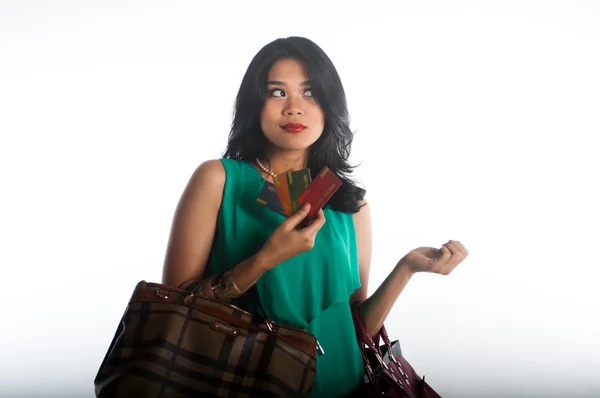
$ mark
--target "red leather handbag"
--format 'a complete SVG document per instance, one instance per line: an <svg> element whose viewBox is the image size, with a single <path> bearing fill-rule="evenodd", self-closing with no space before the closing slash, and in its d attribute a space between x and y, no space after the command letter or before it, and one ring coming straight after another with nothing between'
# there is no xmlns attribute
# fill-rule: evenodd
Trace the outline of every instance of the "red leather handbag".
<svg viewBox="0 0 600 398"><path fill-rule="evenodd" d="M399 351L399 343L396 341L392 344L383 325L374 339L369 336L360 317L358 309L359 304L355 304L352 309L353 317L358 341L365 365L365 384L361 387L360 396L371 397L416 398L442 398L425 381L425 377L421 378ZM379 342L381 338L384 344L380 347Z"/></svg>

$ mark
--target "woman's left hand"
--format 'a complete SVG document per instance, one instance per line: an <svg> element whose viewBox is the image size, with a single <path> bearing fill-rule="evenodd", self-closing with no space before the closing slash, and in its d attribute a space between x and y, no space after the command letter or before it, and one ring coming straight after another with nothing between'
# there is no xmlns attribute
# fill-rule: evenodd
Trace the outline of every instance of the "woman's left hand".
<svg viewBox="0 0 600 398"><path fill-rule="evenodd" d="M430 247L422 247L412 250L401 259L398 265L405 266L413 273L420 272L430 272L445 275L450 274L458 264L462 262L468 254L467 250L459 241L450 240L438 249Z"/></svg>

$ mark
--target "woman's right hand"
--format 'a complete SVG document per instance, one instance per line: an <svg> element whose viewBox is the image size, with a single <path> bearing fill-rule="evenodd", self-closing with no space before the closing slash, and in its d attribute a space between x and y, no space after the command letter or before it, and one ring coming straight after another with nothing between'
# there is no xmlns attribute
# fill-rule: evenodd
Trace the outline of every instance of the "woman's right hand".
<svg viewBox="0 0 600 398"><path fill-rule="evenodd" d="M266 270L272 269L277 265L297 255L310 250L314 247L315 238L317 233L325 223L325 218L322 209L318 212L316 217L311 220L308 226L298 229L298 227L304 220L309 213L310 205L306 203L302 208L283 222L273 232L259 253L259 255L263 258Z"/></svg>

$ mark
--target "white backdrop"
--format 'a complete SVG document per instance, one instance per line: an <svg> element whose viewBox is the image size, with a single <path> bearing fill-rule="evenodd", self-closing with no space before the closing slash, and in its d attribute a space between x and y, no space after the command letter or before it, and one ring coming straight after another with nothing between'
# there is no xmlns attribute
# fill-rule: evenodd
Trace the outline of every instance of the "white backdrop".
<svg viewBox="0 0 600 398"><path fill-rule="evenodd" d="M93 397L93 379L133 288L139 280L159 281L173 211L190 174L201 161L219 157L225 147L233 102L243 74L255 52L278 36L303 35L317 42L333 60L345 85L356 135L352 160L362 163L357 175L367 188L373 216L374 246L370 291L374 290L405 252L422 245L437 246L452 238L464 242L471 255L450 276L416 275L400 298L386 322L392 336L401 339L405 355L444 397L600 397L599 241L599 168L597 136L600 131L600 2L593 1L467 1L391 2L305 1L301 2L89 1L0 1L0 263L2 267L0 350L0 397Z"/></svg>

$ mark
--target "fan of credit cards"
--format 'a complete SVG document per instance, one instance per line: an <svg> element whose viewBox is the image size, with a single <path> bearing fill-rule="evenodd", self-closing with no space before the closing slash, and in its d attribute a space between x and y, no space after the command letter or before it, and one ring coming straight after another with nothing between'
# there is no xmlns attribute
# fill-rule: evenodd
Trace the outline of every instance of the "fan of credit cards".
<svg viewBox="0 0 600 398"><path fill-rule="evenodd" d="M338 177L327 167L324 167L314 180L311 177L310 169L295 170L288 170L274 177L274 183L266 181L257 200L258 203L273 211L286 217L289 217L302 208L303 204L310 203L309 218L313 218L334 194L342 184Z"/></svg>

